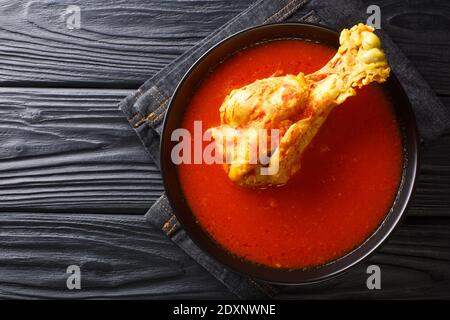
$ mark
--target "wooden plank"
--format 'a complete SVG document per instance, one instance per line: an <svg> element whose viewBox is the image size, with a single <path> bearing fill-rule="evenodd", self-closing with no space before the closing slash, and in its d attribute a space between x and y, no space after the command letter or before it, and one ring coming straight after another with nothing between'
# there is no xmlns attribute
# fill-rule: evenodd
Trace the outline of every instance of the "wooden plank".
<svg viewBox="0 0 450 320"><path fill-rule="evenodd" d="M0 148L0 211L70 212L103 213L144 213L163 191L162 183L159 172L142 146L139 140L117 107L118 103L130 90L59 89L0 88L0 134L2 141ZM433 216L450 216L450 135L441 139L425 150L422 162L422 172L420 176L415 199L410 210L412 215ZM450 107L450 98L444 98L444 102Z"/></svg>
<svg viewBox="0 0 450 320"><path fill-rule="evenodd" d="M129 90L50 89L2 88L0 92L0 272L0 297L5 298L106 298L204 298L231 297L223 287L159 232L146 224L141 216L85 214L90 212L105 213L143 213L163 190L159 174L116 106ZM247 6L246 1L154 1L144 4L139 0L110 2L89 0L52 2L51 1L0 1L0 85L5 86L54 86L134 88L201 38ZM281 297L294 298L418 298L449 297L449 280L450 136L445 136L425 151L416 197L402 226L379 254L344 277L319 286L283 289ZM445 2L387 1L382 4L383 25L435 89L444 97L446 105L450 107L448 66L449 62L448 6ZM65 289L65 269L70 264L80 264L83 272L83 290L74 292ZM68 4L79 4L82 10L82 30L67 30L62 14ZM367 291L365 267L371 263L379 264L382 270L382 292Z"/></svg>
<svg viewBox="0 0 450 320"><path fill-rule="evenodd" d="M159 197L163 189L158 169L153 164L138 138L117 106L118 102L130 92L126 90L107 90L101 91L85 89L34 89L0 88L0 134L2 142L0 146L0 207L2 211L17 210L35 210L58 211L61 207L66 212L81 210L85 212L96 212L107 208L106 212L144 213L153 201Z"/></svg>
<svg viewBox="0 0 450 320"><path fill-rule="evenodd" d="M366 8L375 5L380 8L381 20L381 27L394 41L411 61L411 68L417 68L425 79L438 94L449 96L450 94L449 85L450 81L450 77L447 71L450 67L450 58L447 53L450 49L450 35L448 32L450 25L450 20L448 19L450 12L450 7L447 1L432 1L412 0L408 1L394 0L372 1L374 0L363 0L359 1L347 1L356 3L355 8L359 8L368 17L372 15L373 11L366 12ZM321 7L321 1L315 1L315 5ZM361 22L366 22L363 14Z"/></svg>
<svg viewBox="0 0 450 320"><path fill-rule="evenodd" d="M65 0L56 2L51 0L38 1L20 0L18 1L0 1L0 84L11 86L55 86L78 87L95 86L121 88L135 88L176 57L247 7L252 0L240 1L217 1L212 0L192 1L166 0L162 1L118 0L113 2L106 0ZM68 29L66 10L69 5L79 5L81 12L80 29Z"/></svg>
<svg viewBox="0 0 450 320"><path fill-rule="evenodd" d="M222 285L182 252L179 248L157 230L146 224L141 216L66 214L45 214L3 213L0 217L0 298L198 298L232 298ZM450 282L450 225L448 219L425 224L420 221L406 221L383 249L366 263L339 278L320 285L301 287L284 287L280 297L291 298L348 298L352 297L377 298L417 298L450 297L448 289ZM366 269L369 264L378 264L382 272L382 291L369 291L366 286ZM80 266L82 275L81 290L70 291L66 287L66 268L72 264Z"/></svg>
<svg viewBox="0 0 450 320"><path fill-rule="evenodd" d="M420 159L420 171L416 187L416 191L409 210L410 215L425 216L450 216L450 133L449 133L429 145L422 147ZM450 97L440 97L446 107L450 108Z"/></svg>
<svg viewBox="0 0 450 320"><path fill-rule="evenodd" d="M222 285L194 261L188 257L175 245L160 232L147 225L142 216L78 215L49 214L44 215L34 214L5 213L0 215L0 298L179 298L194 296L201 298L230 297ZM81 290L68 290L66 286L67 275L66 270L69 265L78 265L81 269Z"/></svg>
<svg viewBox="0 0 450 320"><path fill-rule="evenodd" d="M0 1L0 84L10 86L42 86L135 88L176 57L248 6L253 0L237 1L184 1L174 0L143 2L139 0L110 2L106 0L96 1L92 0L36 1L21 0L12 2ZM437 92L450 95L450 58L447 53L450 49L450 36L448 32L450 8L445 2L434 2L389 0L380 3L383 22L382 26L392 37ZM79 5L81 10L81 30L67 30L64 13L68 5ZM368 6L375 3L371 0L364 0Z"/></svg>
<svg viewBox="0 0 450 320"><path fill-rule="evenodd" d="M450 57L448 53L450 50L450 34L448 31L450 28L450 7L447 1L405 1L391 0L375 2L371 0L364 0L367 6L375 4L379 5L381 10L382 23L381 27L386 31L412 62L413 66L416 67L425 79L437 93L445 95L450 95L450 74L446 71L450 69Z"/></svg>

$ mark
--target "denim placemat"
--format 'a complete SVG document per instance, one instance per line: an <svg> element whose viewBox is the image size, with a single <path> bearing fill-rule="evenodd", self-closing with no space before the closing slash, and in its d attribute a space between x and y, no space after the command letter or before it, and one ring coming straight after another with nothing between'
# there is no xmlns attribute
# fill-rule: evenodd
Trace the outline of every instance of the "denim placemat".
<svg viewBox="0 0 450 320"><path fill-rule="evenodd" d="M142 85L136 92L123 100L119 106L142 141L155 163L159 165L160 158L159 145L163 119L169 100L178 83L189 68L205 51L228 36L243 29L260 24L283 21L304 21L324 24L338 30L351 26L359 22L365 22L367 18L366 8L358 1L306 0L260 0L223 26L219 28ZM164 193L146 214L147 221L159 228L188 254L221 282L239 298L273 298L277 292L278 287L237 274L217 262L200 250L187 235L178 222ZM393 42L382 30L378 30L391 67L401 82L411 101L417 120L422 139L429 141L438 137L450 127L450 113L442 104L417 71Z"/></svg>

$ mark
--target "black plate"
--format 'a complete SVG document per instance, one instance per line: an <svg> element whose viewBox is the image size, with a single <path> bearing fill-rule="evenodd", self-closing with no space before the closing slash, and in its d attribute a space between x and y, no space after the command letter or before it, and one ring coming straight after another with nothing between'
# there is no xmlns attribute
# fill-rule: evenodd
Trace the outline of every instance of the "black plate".
<svg viewBox="0 0 450 320"><path fill-rule="evenodd" d="M171 141L170 137L173 130L179 128L186 107L199 84L215 67L235 52L264 41L289 38L298 39L305 39L326 44L337 48L339 35L336 31L319 25L299 23L277 23L250 28L240 32L224 40L205 53L191 68L183 78L172 97L164 122L164 127L161 139L161 164L165 190L169 200L179 221L193 241L205 252L221 263L238 272L273 283L298 284L319 282L342 273L366 258L386 240L400 220L412 196L418 168L418 151L419 145L415 119L408 99L403 89L393 73L383 86L392 100L401 129L403 137L404 160L402 178L395 200L388 214L382 223L365 242L346 255L329 263L314 268L289 270L272 268L246 261L231 254L215 242L197 222L184 198L177 174L177 169L171 160L171 150L176 143Z"/></svg>

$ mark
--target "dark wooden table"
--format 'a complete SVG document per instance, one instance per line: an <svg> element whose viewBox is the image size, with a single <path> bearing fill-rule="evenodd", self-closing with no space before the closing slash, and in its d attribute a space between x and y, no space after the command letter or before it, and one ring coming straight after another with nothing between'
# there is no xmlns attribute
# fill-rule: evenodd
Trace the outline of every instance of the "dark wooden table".
<svg viewBox="0 0 450 320"><path fill-rule="evenodd" d="M231 298L226 289L158 231L144 222L143 214L163 190L159 173L118 108L118 102L161 68L216 28L247 7L251 1L198 1L86 0L54 1L0 0L0 298ZM284 289L280 297L301 298L450 298L450 135L446 135L424 150L417 194L401 226L383 248L367 262L342 277L324 285ZM380 4L382 13L383 27L404 51L446 105L450 108L450 6L447 1L382 1L364 0L368 4ZM369 291L366 287L366 269L369 264L378 264L382 271L382 290ZM82 290L66 289L66 267L72 264L79 265L82 271ZM78 5L81 9L81 29L68 30L63 16L68 5Z"/></svg>

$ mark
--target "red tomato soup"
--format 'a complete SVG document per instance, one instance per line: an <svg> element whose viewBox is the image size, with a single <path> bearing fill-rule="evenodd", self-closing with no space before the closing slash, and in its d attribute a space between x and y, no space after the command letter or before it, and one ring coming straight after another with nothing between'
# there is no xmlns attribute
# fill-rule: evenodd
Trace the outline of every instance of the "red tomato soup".
<svg viewBox="0 0 450 320"><path fill-rule="evenodd" d="M371 84L358 91L357 96L349 98L344 104L336 107L302 156L302 168L286 185L264 189L247 189L233 184L227 177L221 164L182 164L177 168L185 198L201 226L221 245L231 253L250 261L277 268L300 268L321 265L344 255L362 243L379 225L386 215L395 197L400 180L402 163L402 143L397 121L390 102L378 84ZM194 120L203 121L203 130L220 124L219 106L231 90L272 75L311 73L323 66L334 54L336 50L320 44L297 40L280 40L262 44L245 50L229 58L202 82L187 108L182 126L192 131Z"/></svg>

